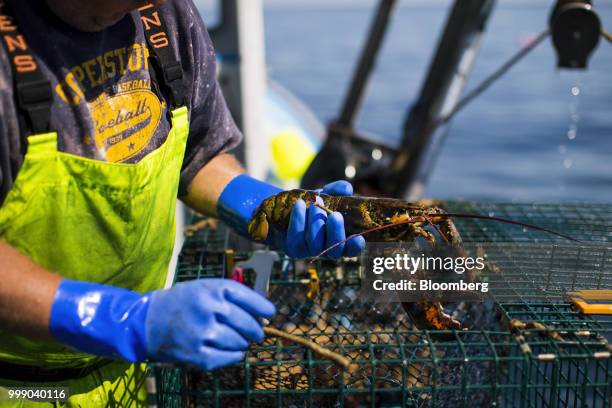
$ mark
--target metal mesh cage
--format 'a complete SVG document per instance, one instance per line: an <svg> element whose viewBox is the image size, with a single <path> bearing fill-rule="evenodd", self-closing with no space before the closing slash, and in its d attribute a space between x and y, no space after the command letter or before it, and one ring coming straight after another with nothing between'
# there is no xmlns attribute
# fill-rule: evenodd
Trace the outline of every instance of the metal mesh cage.
<svg viewBox="0 0 612 408"><path fill-rule="evenodd" d="M338 263L323 261L317 263L320 291L314 299L307 296L310 283L306 264L283 258L275 264L269 292L279 311L270 324L287 332L305 337L326 348L348 357L352 362L351 370L345 371L307 348L285 340L269 338L251 347L242 363L209 373L183 368L154 368L157 385L157 401L160 406L219 407L338 407L385 406L423 407L444 406L563 407L568 406L609 407L612 399L612 361L611 357L612 321L602 316L585 316L568 304L564 296L566 290L612 288L612 252L604 245L569 245L550 235L513 226L474 219L457 219L456 225L466 243L502 243L487 246L487 256L494 264L483 278L492 283L491 298L483 303L457 303L445 305L446 310L469 327L464 331L439 331L417 330L400 303L375 301L359 296L360 274L357 261ZM443 206L449 211L501 216L550 228L586 241L604 243L612 241L612 207L601 205L532 205L449 202ZM238 260L247 258L250 253L228 250L241 246L222 224L215 229L203 229L187 240L179 259L177 280L226 276ZM540 323L544 326L510 327L512 319ZM523 255L516 257L517 244Z"/></svg>

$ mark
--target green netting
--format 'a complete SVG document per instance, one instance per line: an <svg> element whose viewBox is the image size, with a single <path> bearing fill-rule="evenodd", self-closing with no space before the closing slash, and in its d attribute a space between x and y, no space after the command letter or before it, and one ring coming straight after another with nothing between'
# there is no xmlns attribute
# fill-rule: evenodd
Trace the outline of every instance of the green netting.
<svg viewBox="0 0 612 408"><path fill-rule="evenodd" d="M492 216L503 217L536 225L567 234L579 240L590 242L612 242L612 206L604 204L573 204L569 203L557 204L530 204L471 202L452 201L444 203L443 208L450 212L457 212L474 213ZM472 242L480 241L491 242L539 242L562 241L563 239L543 232L526 229L522 227L476 219L468 219L462 218L455 221L463 239Z"/></svg>
<svg viewBox="0 0 612 408"><path fill-rule="evenodd" d="M210 373L180 368L155 368L159 406L220 407L366 407L498 406L507 407L610 407L612 395L612 320L601 316L585 316L568 304L564 296L565 291L580 288L612 288L612 254L606 246L569 245L556 237L518 227L479 220L460 219L455 222L465 242L505 243L497 246L485 244L488 259L495 263L482 278L495 284L489 301L482 303L459 303L444 305L447 311L464 323L465 331L418 331L400 303L373 301L359 296L360 271L358 262L337 263L326 261L316 263L320 281L320 293L313 300L307 297L309 285L308 265L283 258L275 264L270 289L270 298L275 302L278 312L270 325L304 337L350 358L355 365L349 374L305 347L271 338L251 347L243 363ZM448 211L478 213L506 217L548 227L585 241L612 242L612 207L601 205L529 205L450 202L443 205ZM177 281L224 275L228 264L249 257L247 252L227 253L226 248L240 247L221 224L217 229L200 231L187 240L179 260ZM510 329L510 319L543 323L547 329ZM520 245L523 256L516 257L516 247L506 243L535 243L539 245Z"/></svg>

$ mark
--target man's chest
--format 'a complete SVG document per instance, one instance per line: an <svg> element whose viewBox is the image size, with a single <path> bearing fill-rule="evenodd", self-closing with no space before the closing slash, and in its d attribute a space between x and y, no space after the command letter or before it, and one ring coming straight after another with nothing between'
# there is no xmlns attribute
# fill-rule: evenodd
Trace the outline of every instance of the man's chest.
<svg viewBox="0 0 612 408"><path fill-rule="evenodd" d="M139 25L127 19L112 38L91 38L91 41L73 41L68 49L65 36L60 36L56 42L51 41L48 46L43 47L41 35L31 35L29 39L45 77L52 83L52 98L50 128L58 133L58 148L62 151L98 160L114 162L136 162L161 145L166 139L170 126L166 116L167 108L162 95L158 92L155 77L151 75L149 64L149 51ZM10 109L11 104L16 104L14 85L11 80L11 69L4 50L0 50L2 62L0 89L6 126L0 127L1 137L8 138L14 159L16 151L22 151L23 130L19 125L17 109Z"/></svg>
<svg viewBox="0 0 612 408"><path fill-rule="evenodd" d="M51 125L61 133L64 145L60 147L68 151L82 150L82 155L112 162L134 162L159 146L164 141L170 127L166 117L167 107L163 97L158 91L148 66L148 52L146 45L135 43L127 47L106 50L102 53L77 65L67 68L56 79L53 89L55 96Z"/></svg>

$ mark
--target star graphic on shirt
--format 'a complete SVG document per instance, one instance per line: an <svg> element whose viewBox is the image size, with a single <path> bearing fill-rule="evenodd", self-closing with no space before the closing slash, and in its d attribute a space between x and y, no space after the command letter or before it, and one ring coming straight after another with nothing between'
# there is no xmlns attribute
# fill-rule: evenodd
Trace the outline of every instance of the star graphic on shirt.
<svg viewBox="0 0 612 408"><path fill-rule="evenodd" d="M128 146L129 150L133 150L135 146L134 143L130 142Z"/></svg>

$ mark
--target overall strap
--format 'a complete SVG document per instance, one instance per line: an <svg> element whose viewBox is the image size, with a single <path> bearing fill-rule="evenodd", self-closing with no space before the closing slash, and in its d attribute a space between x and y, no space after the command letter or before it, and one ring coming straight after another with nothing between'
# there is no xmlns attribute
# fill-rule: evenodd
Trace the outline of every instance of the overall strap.
<svg viewBox="0 0 612 408"><path fill-rule="evenodd" d="M25 38L18 28L16 20L7 8L6 2L0 0L0 34L11 66L17 103L17 111L20 124L20 133L25 136L49 132L51 108L53 98L51 84L41 71L40 66L27 43Z"/></svg>
<svg viewBox="0 0 612 408"><path fill-rule="evenodd" d="M183 71L180 63L176 58L168 33L167 27L161 13L157 10L153 4L150 3L138 9L140 13L146 39L150 54L149 58L150 62L150 66L154 69L156 78L161 78L160 83L163 95L168 95L169 111L173 110L184 105L183 76Z"/></svg>

